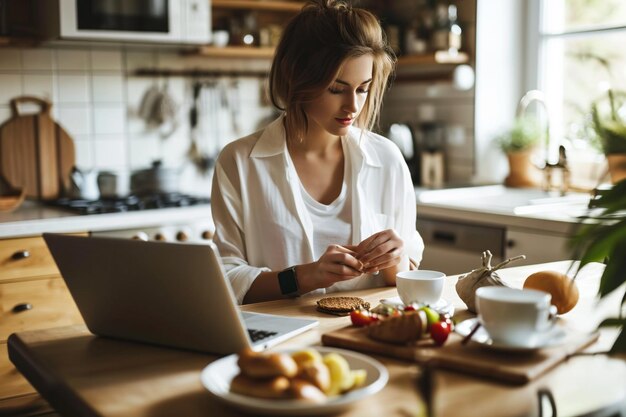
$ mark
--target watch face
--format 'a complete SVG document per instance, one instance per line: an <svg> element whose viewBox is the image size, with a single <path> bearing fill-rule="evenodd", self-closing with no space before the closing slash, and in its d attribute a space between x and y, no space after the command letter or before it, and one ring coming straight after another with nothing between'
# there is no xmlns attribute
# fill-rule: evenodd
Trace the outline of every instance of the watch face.
<svg viewBox="0 0 626 417"><path fill-rule="evenodd" d="M290 295L297 294L298 288L295 270L295 267L291 267L280 272L278 275L279 286L282 294L285 295Z"/></svg>

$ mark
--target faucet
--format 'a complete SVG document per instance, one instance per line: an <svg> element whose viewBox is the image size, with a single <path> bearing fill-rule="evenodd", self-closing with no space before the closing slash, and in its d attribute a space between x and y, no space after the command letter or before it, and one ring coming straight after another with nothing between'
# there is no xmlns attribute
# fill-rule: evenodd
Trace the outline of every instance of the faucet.
<svg viewBox="0 0 626 417"><path fill-rule="evenodd" d="M561 182L559 187L561 195L565 194L569 188L570 182L570 172L568 167L565 149L563 145L559 145L559 157L556 163L550 162L550 140L549 113L544 94L538 90L530 90L524 94L518 105L516 116L518 118L524 117L528 107L531 103L536 102L542 106L546 115L546 124L545 133L546 137L545 150L545 159L544 166L540 168L544 171L543 191L550 191L552 188L552 175L554 170L561 170Z"/></svg>
<svg viewBox="0 0 626 417"><path fill-rule="evenodd" d="M550 137L549 118L549 114L547 106L543 92L536 90L531 90L526 92L519 102L516 115L517 118L521 118L525 116L528 106L535 101L542 106L546 115L546 129L545 127L546 142L545 146L546 146L545 152L546 164L549 162L550 146Z"/></svg>

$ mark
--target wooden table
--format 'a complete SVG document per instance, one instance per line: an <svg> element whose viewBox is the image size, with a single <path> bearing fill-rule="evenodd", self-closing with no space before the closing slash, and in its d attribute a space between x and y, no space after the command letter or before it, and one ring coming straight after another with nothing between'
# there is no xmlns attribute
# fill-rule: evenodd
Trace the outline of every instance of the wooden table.
<svg viewBox="0 0 626 417"><path fill-rule="evenodd" d="M228 416L241 415L238 411L224 406L209 395L200 383L199 373L215 356L96 337L82 327L73 326L40 331L25 332L12 335L8 343L10 359L41 394L62 414L68 416L100 416L113 417L144 416L157 417L183 416L188 417L213 415ZM559 416L586 415L596 410L604 410L600 415L626 415L626 357L575 356L543 376L521 387L510 386L449 371L439 370L434 372L435 391L433 397L435 416L514 416L539 414L538 392L547 389L553 394ZM389 383L381 392L360 402L340 415L345 416L423 416L424 404L415 384L421 372L417 365L377 356L389 369ZM315 297L302 297L294 300L284 300L245 306L244 310L305 317L316 317L320 322L320 326L284 343L280 347L319 345L322 333L349 325L349 318L324 315L315 310ZM586 268L577 281L582 297L576 308L563 317L582 328L592 330L603 317L616 314L622 294L615 294L599 303L596 296L602 265L595 264ZM514 286L520 286L526 276L535 271L549 269L566 271L569 261L505 269L499 275ZM456 294L454 287L457 277L448 277L443 297L455 304L458 319L468 317L465 307ZM354 292L376 306L380 298L396 296L394 287ZM609 349L617 334L616 330L602 329L599 341L587 350L600 351Z"/></svg>

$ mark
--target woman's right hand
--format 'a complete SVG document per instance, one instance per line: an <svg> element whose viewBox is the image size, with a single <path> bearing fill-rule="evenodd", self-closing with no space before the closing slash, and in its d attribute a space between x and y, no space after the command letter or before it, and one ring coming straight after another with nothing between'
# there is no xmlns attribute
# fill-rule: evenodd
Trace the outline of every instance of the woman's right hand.
<svg viewBox="0 0 626 417"><path fill-rule="evenodd" d="M299 277L302 276L298 283L302 293L308 292L316 289L329 287L337 282L352 279L361 275L363 266L356 258L356 252L350 247L346 247L339 245L330 245L317 261L309 264L302 265L300 271L297 271Z"/></svg>

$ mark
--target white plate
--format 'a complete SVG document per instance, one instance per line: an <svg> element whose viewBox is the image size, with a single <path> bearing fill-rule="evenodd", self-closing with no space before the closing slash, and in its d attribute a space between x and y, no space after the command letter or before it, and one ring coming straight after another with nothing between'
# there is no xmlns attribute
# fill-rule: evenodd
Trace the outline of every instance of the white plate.
<svg viewBox="0 0 626 417"><path fill-rule="evenodd" d="M566 337L566 333L564 329L557 324L550 331L546 332L544 337L540 339L534 346L525 346L511 345L493 342L484 328L480 327L472 337L471 341L487 348L504 351L511 352L527 353L536 351L540 349L557 346L563 343ZM476 318L472 318L456 324L454 331L464 337L468 335L479 320Z"/></svg>
<svg viewBox="0 0 626 417"><path fill-rule="evenodd" d="M448 314L453 317L454 312L454 308L453 304L442 298L434 304L429 306L431 308L441 314ZM403 302L401 301L400 297L392 297L394 298L381 299L380 302L383 305L395 308L403 308L404 306Z"/></svg>
<svg viewBox="0 0 626 417"><path fill-rule="evenodd" d="M233 406L249 412L270 415L290 415L294 416L315 415L337 412L348 407L352 404L379 391L388 383L388 373L385 367L378 361L365 355L346 350L323 347L315 347L316 350L323 354L334 352L341 354L347 361L351 369L364 369L367 373L367 379L362 387L336 397L331 397L323 404L312 404L295 400L272 400L262 399L236 394L230 392L230 381L240 372L237 363L238 356L234 354L220 359L205 367L201 374L201 382L208 391L222 401ZM297 349L283 350L290 353Z"/></svg>

